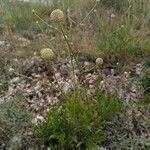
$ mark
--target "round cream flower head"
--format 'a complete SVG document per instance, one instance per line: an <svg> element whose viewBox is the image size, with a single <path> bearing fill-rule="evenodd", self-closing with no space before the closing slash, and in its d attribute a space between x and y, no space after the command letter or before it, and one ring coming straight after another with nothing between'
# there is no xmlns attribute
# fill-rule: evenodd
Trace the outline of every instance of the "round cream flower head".
<svg viewBox="0 0 150 150"><path fill-rule="evenodd" d="M50 16L51 20L52 21L56 23L60 23L64 21L64 15L63 11L60 10L60 9L56 9L53 11L52 12Z"/></svg>
<svg viewBox="0 0 150 150"><path fill-rule="evenodd" d="M97 66L98 65L102 65L103 63L103 59L101 58L97 58L95 62Z"/></svg>
<svg viewBox="0 0 150 150"><path fill-rule="evenodd" d="M52 49L48 48L45 48L41 50L41 58L44 60L51 60L54 56L54 51L53 53Z"/></svg>

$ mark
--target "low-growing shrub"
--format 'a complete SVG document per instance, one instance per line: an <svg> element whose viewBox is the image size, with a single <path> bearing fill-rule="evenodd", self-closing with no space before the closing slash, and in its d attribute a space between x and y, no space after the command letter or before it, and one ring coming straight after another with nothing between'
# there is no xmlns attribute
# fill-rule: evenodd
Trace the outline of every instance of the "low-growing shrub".
<svg viewBox="0 0 150 150"><path fill-rule="evenodd" d="M121 102L120 102L115 98L111 98L100 92L96 92L95 96L92 98L87 98L86 91L87 90L76 89L75 90L68 94L63 95L61 102L57 105L52 107L49 112L47 117L44 122L38 125L35 130L36 136L46 144L50 144L54 145L58 148L73 149L87 148L91 149L96 148L98 144L100 144L104 139L103 133L102 131L104 126L105 126L110 123L109 119L117 112L120 110L121 106Z"/></svg>
<svg viewBox="0 0 150 150"><path fill-rule="evenodd" d="M27 109L23 107L22 102L23 97L21 93L18 92L13 98L7 99L7 102L2 102L0 105L0 149L4 149L10 147L13 149L14 145L16 150L18 145L18 143L14 144L13 139L15 136L19 136L19 137L23 138L24 135L23 134L25 131L27 127L31 127L31 122L32 114Z"/></svg>

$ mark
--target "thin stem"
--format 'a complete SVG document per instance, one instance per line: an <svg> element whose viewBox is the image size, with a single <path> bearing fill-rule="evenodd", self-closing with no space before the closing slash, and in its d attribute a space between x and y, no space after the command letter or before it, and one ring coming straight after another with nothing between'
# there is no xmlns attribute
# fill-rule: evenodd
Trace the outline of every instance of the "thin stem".
<svg viewBox="0 0 150 150"><path fill-rule="evenodd" d="M55 30L60 33L61 33L58 29L52 26L44 20L36 13L34 11L34 15L44 23L49 27Z"/></svg>
<svg viewBox="0 0 150 150"><path fill-rule="evenodd" d="M10 138L2 127L0 127L0 129L7 137L7 138L11 139Z"/></svg>
<svg viewBox="0 0 150 150"><path fill-rule="evenodd" d="M82 72L81 70L82 75L83 74L86 73L95 69L97 65L94 65L93 67L89 69ZM83 69L84 69L84 68L83 67Z"/></svg>
<svg viewBox="0 0 150 150"><path fill-rule="evenodd" d="M62 92L63 91L59 83L55 74L55 71L52 63L52 68L54 76L54 78L57 84L60 91ZM49 66L51 66L51 63L49 61Z"/></svg>
<svg viewBox="0 0 150 150"><path fill-rule="evenodd" d="M43 38L42 37L43 41L44 42L50 46L51 44L49 43L55 39L53 38L49 40L48 41ZM46 35L46 34L39 23L37 23L37 25L41 31L42 33ZM56 54L56 53L55 52L55 54Z"/></svg>
<svg viewBox="0 0 150 150"><path fill-rule="evenodd" d="M32 78L24 75L17 72L13 72L14 74L24 77L22 78L26 78L30 80L36 80Z"/></svg>
<svg viewBox="0 0 150 150"><path fill-rule="evenodd" d="M81 25L90 15L94 10L96 7L98 3L96 2L92 8L88 13L83 19L80 23L78 23L77 27Z"/></svg>
<svg viewBox="0 0 150 150"><path fill-rule="evenodd" d="M72 60L74 58L75 61L79 69L80 69L78 61L73 51L68 39L67 38L63 29L61 25L61 30L64 38L68 47L71 59ZM72 64L73 66L75 65L73 64ZM72 62L72 63L73 63L74 62Z"/></svg>

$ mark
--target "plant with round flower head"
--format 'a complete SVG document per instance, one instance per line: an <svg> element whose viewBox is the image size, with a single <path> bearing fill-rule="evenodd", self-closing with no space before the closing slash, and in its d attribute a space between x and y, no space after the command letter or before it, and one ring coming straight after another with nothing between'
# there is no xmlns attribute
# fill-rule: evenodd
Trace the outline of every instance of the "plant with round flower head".
<svg viewBox="0 0 150 150"><path fill-rule="evenodd" d="M50 66L52 70L54 75L54 78L57 84L60 91L62 91L62 90L59 83L55 74L55 71L53 63L50 61L53 59L54 55L54 53L52 49L48 48L45 48L41 50L40 55L41 53L41 58L46 61L48 61L49 65L49 68Z"/></svg>
<svg viewBox="0 0 150 150"><path fill-rule="evenodd" d="M54 57L54 53L52 49L48 48L43 48L45 49L42 49L40 53L41 53L41 58L44 60L50 60Z"/></svg>
<svg viewBox="0 0 150 150"><path fill-rule="evenodd" d="M73 61L74 59L76 63L79 69L79 66L78 61L74 53L74 50L73 50L69 40L67 37L67 35L66 35L64 30L63 27L64 15L63 11L59 9L55 9L54 12L53 10L50 16L51 21L56 24L58 24L59 27L61 31L61 33L63 36L64 40L66 43L68 47L69 55L69 56L71 60L72 70L74 73L74 67L75 69Z"/></svg>
<svg viewBox="0 0 150 150"><path fill-rule="evenodd" d="M64 15L63 11L60 10L60 9L56 9L53 11L52 12L50 16L51 21L55 23L63 23L64 19Z"/></svg>
<svg viewBox="0 0 150 150"><path fill-rule="evenodd" d="M98 65L102 65L103 63L103 59L101 58L97 58L95 62L97 66Z"/></svg>

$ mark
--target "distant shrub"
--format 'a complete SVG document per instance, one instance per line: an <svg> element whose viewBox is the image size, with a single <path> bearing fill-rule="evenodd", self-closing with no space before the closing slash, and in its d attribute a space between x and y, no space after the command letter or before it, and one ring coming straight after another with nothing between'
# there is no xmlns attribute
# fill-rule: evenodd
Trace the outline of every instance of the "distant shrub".
<svg viewBox="0 0 150 150"><path fill-rule="evenodd" d="M126 0L103 0L101 1L103 5L108 7L112 7L119 11L123 11L126 5L127 7L129 2Z"/></svg>

